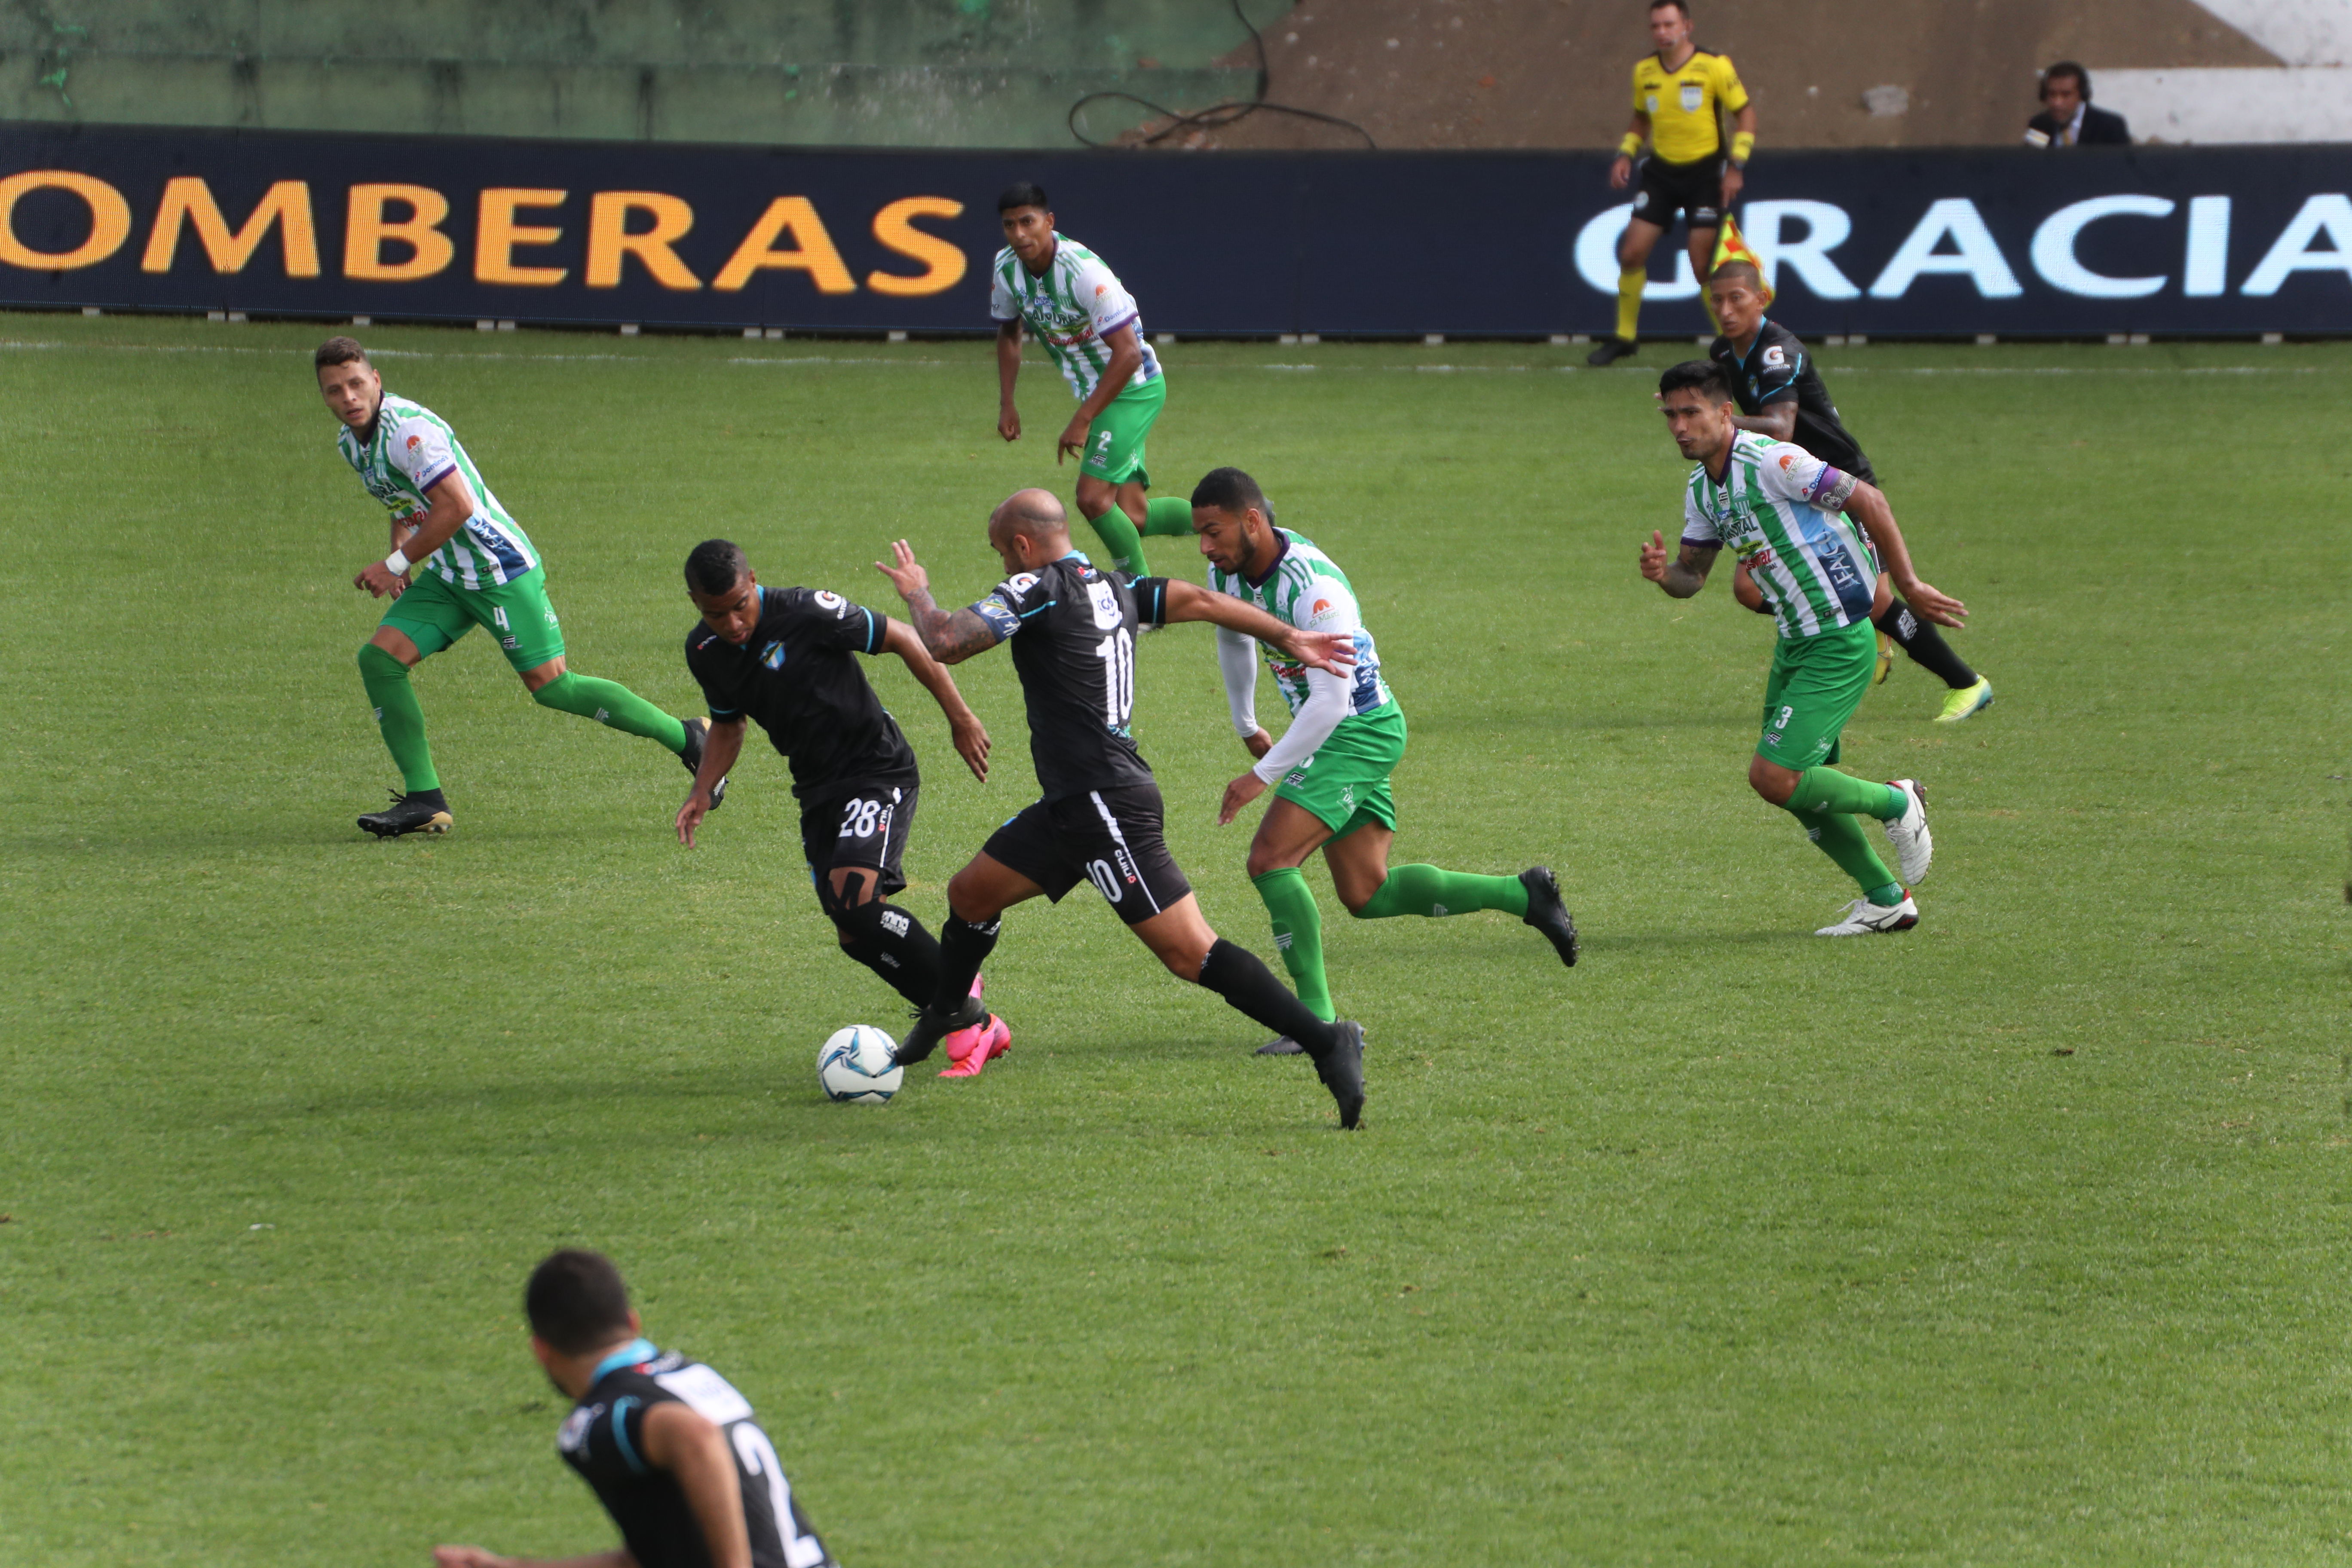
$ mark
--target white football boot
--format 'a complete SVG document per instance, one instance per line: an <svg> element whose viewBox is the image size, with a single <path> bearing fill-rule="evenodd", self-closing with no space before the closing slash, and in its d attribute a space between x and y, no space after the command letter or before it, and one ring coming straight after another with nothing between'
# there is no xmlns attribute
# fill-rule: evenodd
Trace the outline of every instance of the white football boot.
<svg viewBox="0 0 2352 1568"><path fill-rule="evenodd" d="M1927 874L1932 859L1932 839L1927 818L1923 789L1916 780L1901 779L1887 782L1905 792L1908 804L1903 816L1884 825L1898 858L1898 873L1906 887L1917 884Z"/></svg>
<svg viewBox="0 0 2352 1568"><path fill-rule="evenodd" d="M1816 936L1841 937L1906 931L1918 924L1919 910L1906 889L1902 901L1894 907L1874 906L1865 898L1853 900L1840 922L1816 930Z"/></svg>

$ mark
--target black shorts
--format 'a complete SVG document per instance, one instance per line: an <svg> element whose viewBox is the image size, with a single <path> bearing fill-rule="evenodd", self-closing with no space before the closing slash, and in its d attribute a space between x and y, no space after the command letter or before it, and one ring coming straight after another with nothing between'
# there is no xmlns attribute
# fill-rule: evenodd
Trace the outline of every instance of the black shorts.
<svg viewBox="0 0 2352 1568"><path fill-rule="evenodd" d="M1643 161L1632 217L1671 229L1678 213L1687 211L1691 229L1710 229L1719 227L1724 161L1718 156L1682 164L1670 163L1654 156Z"/></svg>
<svg viewBox="0 0 2352 1568"><path fill-rule="evenodd" d="M982 847L982 853L1039 885L1055 903L1081 881L1091 879L1122 921L1130 925L1150 919L1191 894L1189 883L1168 852L1163 837L1163 804L1156 786L1142 784L1097 791L1030 805L999 828Z"/></svg>
<svg viewBox="0 0 2352 1568"><path fill-rule="evenodd" d="M814 883L824 885L833 868L845 867L873 869L879 874L874 896L886 897L906 888L902 859L917 803L918 785L873 783L845 795L829 793L824 800L803 804L801 821L803 852Z"/></svg>

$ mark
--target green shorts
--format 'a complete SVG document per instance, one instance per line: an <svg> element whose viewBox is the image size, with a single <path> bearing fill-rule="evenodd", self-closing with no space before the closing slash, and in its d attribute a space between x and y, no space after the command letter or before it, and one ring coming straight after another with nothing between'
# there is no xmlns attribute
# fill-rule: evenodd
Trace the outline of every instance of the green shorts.
<svg viewBox="0 0 2352 1568"><path fill-rule="evenodd" d="M1150 488L1146 468L1146 438L1165 401L1165 378L1161 374L1139 388L1130 385L1111 401L1089 426L1079 473L1115 485L1133 480Z"/></svg>
<svg viewBox="0 0 2352 1568"><path fill-rule="evenodd" d="M1876 628L1865 621L1806 638L1779 638L1765 696L1763 728L1755 753L1792 772L1839 761L1841 732L1870 685L1876 656Z"/></svg>
<svg viewBox="0 0 2352 1568"><path fill-rule="evenodd" d="M1370 823L1393 830L1397 817L1389 777L1405 752L1408 728L1400 704L1393 700L1369 715L1352 715L1343 720L1318 749L1284 778L1273 793L1302 807L1332 829L1336 839Z"/></svg>
<svg viewBox="0 0 2352 1568"><path fill-rule="evenodd" d="M405 634L425 658L436 654L463 637L477 623L488 628L514 670L520 674L562 656L565 650L558 618L545 594L543 570L537 567L505 584L470 591L447 582L428 567L415 574L408 589L389 606L379 624Z"/></svg>

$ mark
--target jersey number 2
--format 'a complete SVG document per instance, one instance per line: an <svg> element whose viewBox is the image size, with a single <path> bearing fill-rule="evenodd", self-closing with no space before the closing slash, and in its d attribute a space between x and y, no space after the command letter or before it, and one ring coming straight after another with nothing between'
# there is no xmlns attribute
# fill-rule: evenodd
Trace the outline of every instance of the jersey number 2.
<svg viewBox="0 0 2352 1568"><path fill-rule="evenodd" d="M747 1475L764 1479L779 1540L784 1543L787 1568L813 1568L824 1560L823 1549L818 1540L800 1533L793 1515L789 1485L772 1445L756 1424L744 1420L729 1428L730 1441Z"/></svg>

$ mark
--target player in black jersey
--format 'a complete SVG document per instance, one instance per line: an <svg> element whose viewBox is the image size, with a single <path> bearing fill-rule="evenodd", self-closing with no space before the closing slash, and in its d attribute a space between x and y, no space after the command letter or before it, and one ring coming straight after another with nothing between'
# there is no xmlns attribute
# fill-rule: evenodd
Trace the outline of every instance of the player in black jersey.
<svg viewBox="0 0 2352 1568"><path fill-rule="evenodd" d="M932 1001L940 970L939 944L912 912L885 901L906 886L901 861L917 805L919 780L915 754L866 679L856 657L895 653L937 700L948 720L955 746L977 779L986 782L991 740L945 668L932 658L910 626L828 592L761 586L739 547L723 539L698 544L685 563L688 591L703 617L686 639L686 658L709 705L710 727L695 784L676 817L677 835L688 847L712 804L712 792L737 763L750 721L757 722L789 762L801 815L803 849L820 904L836 928L842 951L882 977L919 1009ZM991 1016L949 1042L952 1076L972 1076L1009 1047L1010 1032Z"/></svg>
<svg viewBox="0 0 2352 1568"><path fill-rule="evenodd" d="M577 1403L558 1431L559 1454L588 1483L622 1533L623 1546L553 1563L508 1558L468 1544L436 1547L436 1568L834 1568L834 1561L795 1500L772 1445L744 1396L713 1369L646 1341L616 1268L597 1253L566 1248L547 1258L531 1275L524 1298L533 1352L556 1389Z"/></svg>
<svg viewBox="0 0 2352 1568"><path fill-rule="evenodd" d="M939 993L897 1052L900 1062L920 1061L947 1031L972 1026L979 1012L963 989L996 942L1003 910L1041 894L1056 902L1080 881L1090 879L1116 912L1177 977L1213 990L1257 1024L1299 1041L1339 1105L1343 1127L1357 1127L1363 1100L1361 1026L1318 1019L1254 954L1213 931L1163 842L1161 797L1130 733L1138 630L1182 619L1213 621L1281 648L1306 665L1342 674L1354 657L1350 637L1297 630L1238 599L1180 580L1106 574L1071 548L1064 508L1050 492L1031 489L1013 495L991 515L988 538L1010 576L972 606L943 612L929 592L927 574L903 540L895 545L896 566L877 564L906 597L915 626L935 658L952 665L1007 640L1023 689L1041 798L1002 826L950 884Z"/></svg>
<svg viewBox="0 0 2352 1568"><path fill-rule="evenodd" d="M1842 422L1814 361L1796 335L1764 314L1771 295L1755 265L1744 260L1726 260L1710 272L1709 295L1725 334L1713 341L1709 356L1726 368L1740 414L1733 421L1738 427L1793 443L1839 469L1874 486L1878 481L1871 465ZM1888 602L1873 618L1883 637L1874 684L1885 680L1891 662L1889 640L1950 689L1937 722L1958 722L1992 704L1991 685L1953 650L1936 626L1916 616L1881 575ZM1739 603L1759 613L1769 613L1743 564L1734 573L1733 590Z"/></svg>

